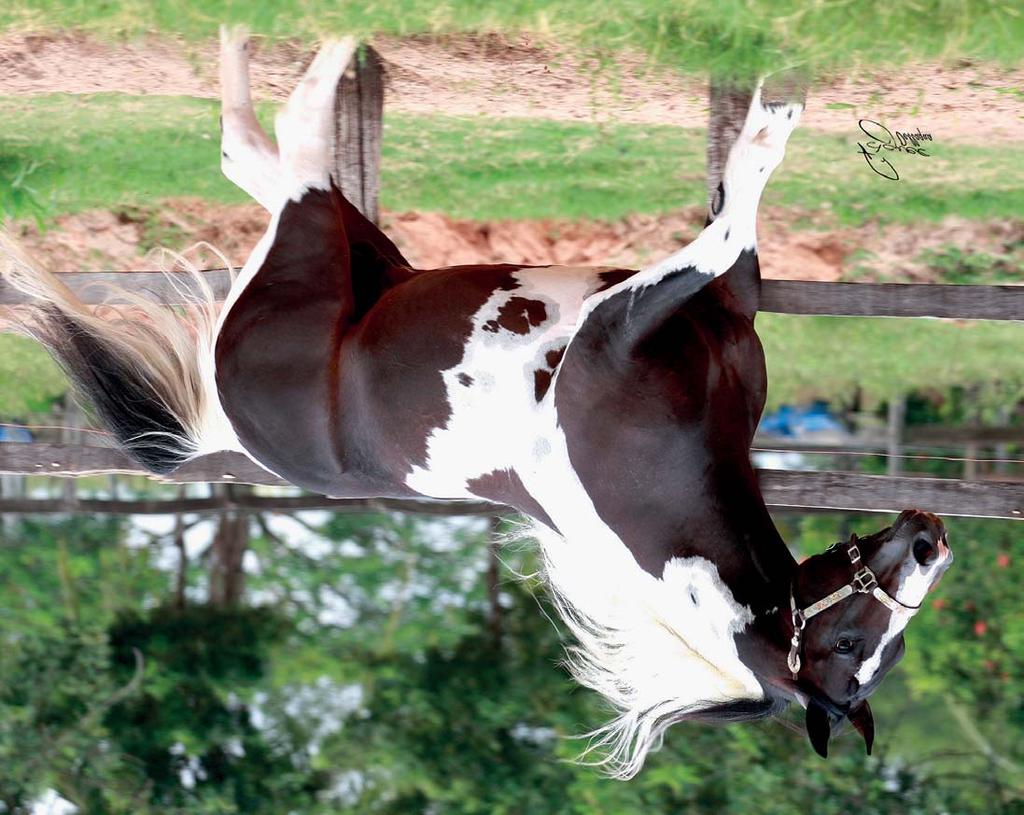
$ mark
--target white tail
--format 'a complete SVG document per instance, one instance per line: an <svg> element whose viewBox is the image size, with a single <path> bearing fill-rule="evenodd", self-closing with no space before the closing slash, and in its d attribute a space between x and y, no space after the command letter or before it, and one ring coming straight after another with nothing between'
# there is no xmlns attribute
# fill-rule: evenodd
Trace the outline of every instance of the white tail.
<svg viewBox="0 0 1024 815"><path fill-rule="evenodd" d="M107 303L93 312L58 276L38 266L8 234L0 229L0 278L16 289L36 299L39 303L15 316L18 328L44 345L125 452L149 471L164 475L193 457L220 450L242 450L220 405L214 378L213 348L218 307L208 284L184 256L171 255L184 273L167 273L174 286L185 296L188 306L171 308L114 285L108 286Z"/></svg>

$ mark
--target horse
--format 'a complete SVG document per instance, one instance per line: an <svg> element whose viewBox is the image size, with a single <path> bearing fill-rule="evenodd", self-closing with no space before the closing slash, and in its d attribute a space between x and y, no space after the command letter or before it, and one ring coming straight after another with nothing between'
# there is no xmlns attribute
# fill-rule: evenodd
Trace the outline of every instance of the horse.
<svg viewBox="0 0 1024 815"><path fill-rule="evenodd" d="M590 756L612 776L631 778L674 722L735 722L775 715L794 702L803 706L810 745L825 758L831 733L849 719L871 752L875 726L867 699L904 652L904 628L953 559L942 521L932 514L909 509L879 533L849 539L798 564L771 521L749 456L766 395L765 359L754 325L761 290L755 227L760 196L804 108L800 99L769 100L758 85L700 235L672 256L641 270L484 265L416 270L382 232L346 200L330 175L335 88L356 47L350 38L325 43L275 119L276 145L256 121L250 96L248 38L243 30L221 30L222 171L269 212L269 225L217 310L207 289L196 308L176 311L135 296L126 309L94 314L62 283L4 239L3 277L41 302L21 325L48 348L127 453L153 473L166 474L193 457L225 449L241 452L272 473L306 490L333 497L477 498L508 505L529 519L555 606L575 639L567 660L574 678L604 695L616 712L611 722L591 732Z"/></svg>

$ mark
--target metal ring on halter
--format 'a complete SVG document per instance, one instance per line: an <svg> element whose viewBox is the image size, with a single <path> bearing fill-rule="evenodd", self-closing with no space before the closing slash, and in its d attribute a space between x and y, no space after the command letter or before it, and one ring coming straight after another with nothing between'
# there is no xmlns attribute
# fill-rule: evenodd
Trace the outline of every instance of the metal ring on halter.
<svg viewBox="0 0 1024 815"><path fill-rule="evenodd" d="M814 603L802 609L796 606L795 597L791 583L790 600L793 628L793 634L787 663L795 681L801 668L802 635L808 620L856 593L869 594L893 612L917 610L921 607L903 603L890 595L881 588L873 571L866 565L862 565L855 573L851 582ZM846 551L852 565L856 566L862 562L861 555L856 536L852 536ZM842 543L837 541L828 551L836 550Z"/></svg>

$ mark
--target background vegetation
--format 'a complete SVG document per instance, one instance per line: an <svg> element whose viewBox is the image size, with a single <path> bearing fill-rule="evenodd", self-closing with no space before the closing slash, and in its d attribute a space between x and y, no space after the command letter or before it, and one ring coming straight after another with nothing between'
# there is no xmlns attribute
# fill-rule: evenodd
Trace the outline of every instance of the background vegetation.
<svg viewBox="0 0 1024 815"><path fill-rule="evenodd" d="M593 769L566 763L584 744L570 737L608 715L594 696L575 687L558 665L562 644L539 586L509 576L536 567L529 550L504 550L500 582L493 582L485 521L437 522L393 515L357 517L311 514L253 520L246 595L236 607L217 605L206 594L210 524L197 525L188 535L187 602L176 603L178 551L159 524L83 518L8 522L0 539L0 801L9 813L23 813L48 788L90 813L538 813L714 812L753 815L869 813L1019 813L1024 792L1021 639L1024 621L1016 595L1024 540L1006 523L952 520L949 531L958 559L954 570L908 630L908 656L873 699L879 731L874 758L865 758L857 734L843 732L825 763L806 746L798 716L741 727L677 726L640 776L629 784L602 779ZM881 519L828 517L783 521L799 552L817 551L847 529L874 530Z"/></svg>

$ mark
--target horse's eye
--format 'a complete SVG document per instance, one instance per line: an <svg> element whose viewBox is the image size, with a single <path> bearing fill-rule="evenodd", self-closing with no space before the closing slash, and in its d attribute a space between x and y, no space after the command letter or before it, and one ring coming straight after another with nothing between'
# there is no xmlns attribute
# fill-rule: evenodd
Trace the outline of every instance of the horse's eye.
<svg viewBox="0 0 1024 815"><path fill-rule="evenodd" d="M849 638L840 638L835 645L835 651L844 654L849 653L853 650L854 644Z"/></svg>

